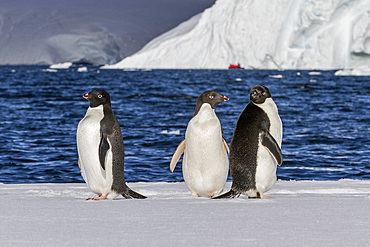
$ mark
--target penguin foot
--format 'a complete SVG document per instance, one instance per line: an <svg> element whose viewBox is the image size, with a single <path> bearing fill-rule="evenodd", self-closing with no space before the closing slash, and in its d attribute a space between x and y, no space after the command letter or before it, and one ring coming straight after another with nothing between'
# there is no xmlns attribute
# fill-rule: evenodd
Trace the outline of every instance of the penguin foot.
<svg viewBox="0 0 370 247"><path fill-rule="evenodd" d="M248 199L272 199L272 197L269 197L264 196L260 197L248 197Z"/></svg>
<svg viewBox="0 0 370 247"><path fill-rule="evenodd" d="M199 197L199 195L195 193L191 193L191 197Z"/></svg>
<svg viewBox="0 0 370 247"><path fill-rule="evenodd" d="M248 199L272 199L272 197L263 196L263 193L257 192L257 196L255 197L248 197Z"/></svg>
<svg viewBox="0 0 370 247"><path fill-rule="evenodd" d="M249 197L248 195L248 199L262 199L262 198L257 196L255 197Z"/></svg>
<svg viewBox="0 0 370 247"><path fill-rule="evenodd" d="M209 197L214 198L220 196L220 194L219 193L215 193L213 194Z"/></svg>
<svg viewBox="0 0 370 247"><path fill-rule="evenodd" d="M105 200L106 199L106 195L100 195L99 197L92 198L88 198L85 200Z"/></svg>
<svg viewBox="0 0 370 247"><path fill-rule="evenodd" d="M263 196L263 193L258 192L257 195L258 196L259 194L259 198L264 199L272 199L272 197Z"/></svg>
<svg viewBox="0 0 370 247"><path fill-rule="evenodd" d="M260 198L265 199L272 199L272 197L263 196Z"/></svg>

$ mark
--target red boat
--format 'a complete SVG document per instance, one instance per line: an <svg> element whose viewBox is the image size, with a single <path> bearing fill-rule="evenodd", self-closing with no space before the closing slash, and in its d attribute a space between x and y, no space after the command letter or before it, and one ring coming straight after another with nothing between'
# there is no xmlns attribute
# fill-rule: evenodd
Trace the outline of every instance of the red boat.
<svg viewBox="0 0 370 247"><path fill-rule="evenodd" d="M229 69L242 69L242 66L241 68L240 63L236 64L238 65L232 64L230 64Z"/></svg>

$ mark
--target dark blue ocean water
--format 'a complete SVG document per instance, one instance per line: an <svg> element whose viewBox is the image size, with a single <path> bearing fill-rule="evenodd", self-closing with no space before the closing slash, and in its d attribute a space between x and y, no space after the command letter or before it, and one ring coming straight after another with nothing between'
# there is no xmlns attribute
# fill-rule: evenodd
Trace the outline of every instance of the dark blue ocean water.
<svg viewBox="0 0 370 247"><path fill-rule="evenodd" d="M205 90L215 90L229 97L230 101L217 105L216 111L222 123L227 141L230 142L233 130L239 115L249 101L249 90L253 85L262 84L269 88L278 107L284 130L282 150L285 162L278 169L278 178L285 180L337 180L342 178L361 179L370 179L370 77L335 77L333 71L321 71L315 74L308 71L214 70L163 70L141 71L101 70L96 67L89 67L87 72L77 72L77 67L55 72L44 71L48 67L30 66L1 66L0 71L1 108L0 115L0 182L5 183L72 182L83 182L77 164L77 153L75 137L77 125L84 115L89 104L81 95L95 88L102 88L110 93L112 100L112 107L122 128L125 147L125 179L129 182L183 181L180 162L172 175L169 171L169 164L171 157L179 142L183 139L187 124L193 114L197 97ZM161 133L180 130L180 135Z"/></svg>

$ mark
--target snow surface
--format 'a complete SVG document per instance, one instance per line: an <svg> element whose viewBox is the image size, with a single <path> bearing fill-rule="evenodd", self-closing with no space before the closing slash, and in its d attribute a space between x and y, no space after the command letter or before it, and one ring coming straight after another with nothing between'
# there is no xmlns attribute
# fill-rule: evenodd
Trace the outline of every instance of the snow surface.
<svg viewBox="0 0 370 247"><path fill-rule="evenodd" d="M215 200L203 198L192 198L184 183L130 183L129 186L136 191L149 197L145 200L127 200L121 197L111 201L84 201L93 195L84 184L0 184L1 201L0 206L0 246L167 246L318 246L368 246L370 239L370 181L347 180L337 181L278 181L274 188L266 194L274 199L248 199L244 196L236 199ZM231 186L229 181L226 186L226 191Z"/></svg>
<svg viewBox="0 0 370 247"><path fill-rule="evenodd" d="M370 0L334 0L330 1L322 0L284 0L272 1L250 0L217 0L213 6L194 17L148 43L142 50L114 65L107 66L103 68L171 68L226 69L231 64L240 63L243 68L272 69L348 69L362 67L370 68Z"/></svg>
<svg viewBox="0 0 370 247"><path fill-rule="evenodd" d="M98 64L98 65L115 63L139 50L150 40L167 31L213 4L215 0L107 0L103 1L97 0L65 0L61 1L39 0L0 0L0 64L52 64L65 62Z"/></svg>

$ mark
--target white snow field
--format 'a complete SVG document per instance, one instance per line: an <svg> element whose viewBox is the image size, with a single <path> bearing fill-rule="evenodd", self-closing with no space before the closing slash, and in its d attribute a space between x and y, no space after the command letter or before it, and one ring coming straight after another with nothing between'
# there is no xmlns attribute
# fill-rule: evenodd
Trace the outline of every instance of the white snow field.
<svg viewBox="0 0 370 247"><path fill-rule="evenodd" d="M344 69L361 68L366 70L370 68L370 0L335 0L331 1L315 0L306 1L302 0L217 0L215 4L201 13L153 40L138 52L116 64L103 67L116 69L139 68L226 69L230 64L238 64L247 69Z"/></svg>
<svg viewBox="0 0 370 247"><path fill-rule="evenodd" d="M139 50L150 40L167 31L213 4L215 0L102 0L65 0L61 1L41 0L0 0L0 64L51 64L68 62L79 63L89 63L98 65L115 63Z"/></svg>
<svg viewBox="0 0 370 247"><path fill-rule="evenodd" d="M86 201L85 199L94 195L82 184L0 184L0 240L1 246L213 246L364 246L368 246L370 241L370 181L350 180L340 180L338 181L278 181L274 188L265 195L273 197L272 199L248 199L244 196L234 199L217 200L202 198L192 198L184 183L128 183L132 189L147 196L146 200L126 200L122 196L112 201ZM228 181L225 191L232 185Z"/></svg>

